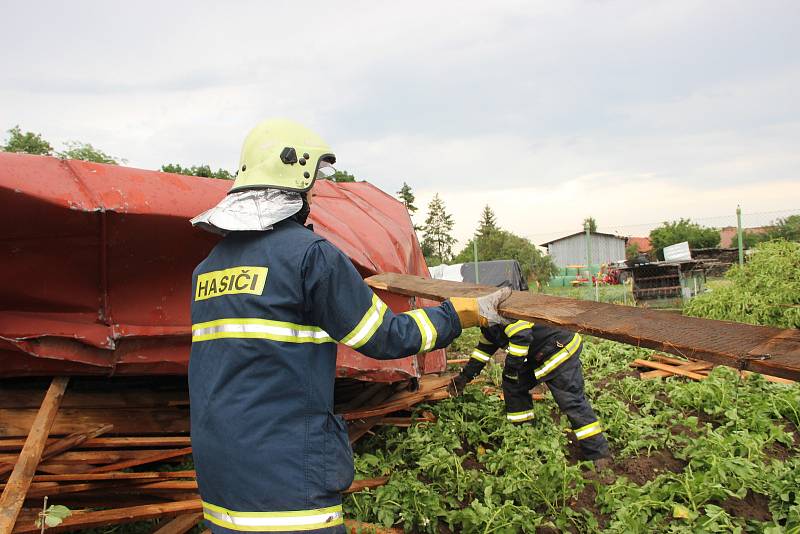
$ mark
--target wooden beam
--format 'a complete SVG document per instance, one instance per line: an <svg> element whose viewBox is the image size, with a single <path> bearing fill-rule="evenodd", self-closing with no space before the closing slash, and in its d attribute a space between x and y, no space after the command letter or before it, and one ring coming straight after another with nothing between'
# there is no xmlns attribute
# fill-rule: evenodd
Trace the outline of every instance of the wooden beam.
<svg viewBox="0 0 800 534"><path fill-rule="evenodd" d="M191 443L189 436L165 436L161 437L101 437L89 439L74 448L77 449L112 449L158 447L162 448L171 447L188 447ZM6 438L0 440L0 451L17 451L21 449L24 444L24 439L18 438ZM48 438L47 447L57 442L58 438Z"/></svg>
<svg viewBox="0 0 800 534"><path fill-rule="evenodd" d="M157 472L119 472L97 473L64 474L42 475L36 475L33 480L35 482L63 482L86 481L123 480L160 479L195 478L196 475L194 470L185 470L187 471Z"/></svg>
<svg viewBox="0 0 800 534"><path fill-rule="evenodd" d="M514 291L509 299L501 306L500 311L505 317L543 323L616 341L666 352L688 359L697 359L794 380L800 380L800 329L784 329L690 317L655 310L558 297L530 292ZM416 296L440 301L453 297L475 297L484 295L497 289L493 287L424 278L394 273L386 273L365 279L370 286L406 296Z"/></svg>
<svg viewBox="0 0 800 534"><path fill-rule="evenodd" d="M0 533L10 532L14 526L18 514L21 508L41 457L49 433L54 421L69 380L67 377L58 377L53 379L30 429L27 439L0 499Z"/></svg>
<svg viewBox="0 0 800 534"><path fill-rule="evenodd" d="M706 362L689 362L673 367L686 371L693 371L697 372L712 368L713 364ZM640 375L640 379L647 380L658 378L662 378L676 375L672 370L662 370L658 369L653 371L643 372ZM637 365L633 364L631 365L635 366Z"/></svg>
<svg viewBox="0 0 800 534"><path fill-rule="evenodd" d="M106 510L89 512L76 513L68 517L59 526L47 528L47 534L53 534L74 530L122 524L157 518L168 517L194 512L202 512L202 503L200 499L194 499L160 504L152 504ZM9 530L2 532L13 532L13 534L36 534L41 530L34 523L18 524L13 531Z"/></svg>
<svg viewBox="0 0 800 534"><path fill-rule="evenodd" d="M684 370L680 367L658 362L640 359L636 359L633 363L634 365L652 368L683 376L697 380L705 380L707 377L696 372Z"/></svg>
<svg viewBox="0 0 800 534"><path fill-rule="evenodd" d="M177 516L174 519L155 530L152 534L184 534L200 522L203 518L203 513L192 513Z"/></svg>
<svg viewBox="0 0 800 534"><path fill-rule="evenodd" d="M181 449L164 451L148 456L124 461L96 468L89 471L89 473L101 473L113 471L119 471L126 468L138 466L183 456L189 455L192 451L191 447Z"/></svg>

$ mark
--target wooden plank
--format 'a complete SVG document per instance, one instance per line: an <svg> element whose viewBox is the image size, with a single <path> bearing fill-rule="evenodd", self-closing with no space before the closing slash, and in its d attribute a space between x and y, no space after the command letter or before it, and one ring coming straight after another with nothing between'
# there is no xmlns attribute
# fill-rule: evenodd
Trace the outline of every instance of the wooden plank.
<svg viewBox="0 0 800 534"><path fill-rule="evenodd" d="M783 329L684 316L661 311L589 301L584 301L528 292L515 291L501 307L500 312L506 317L544 323L637 346L647 347L689 359L697 359L794 380L800 379L800 329ZM370 286L406 296L417 296L440 301L454 296L465 297L477 297L495 291L494 287L431 279L393 273L386 273L365 279Z"/></svg>
<svg viewBox="0 0 800 534"><path fill-rule="evenodd" d="M90 391L72 389L67 393L62 401L61 409L78 408L95 408L99 407L119 409L129 409L165 407L175 404L188 403L188 392L184 389L170 389L166 391L139 387L127 387L122 384L119 388ZM0 390L0 408L37 408L44 396L44 391L40 388L32 388L26 385L22 387L8 387Z"/></svg>
<svg viewBox="0 0 800 534"><path fill-rule="evenodd" d="M190 445L191 441L189 436L166 436L160 437L101 437L90 439L75 447L76 450L93 449L150 448L186 447ZM0 440L0 451L19 451L22 447L24 443L24 439L20 438L5 438ZM48 438L47 447L57 442L59 438Z"/></svg>
<svg viewBox="0 0 800 534"><path fill-rule="evenodd" d="M712 368L712 364L708 362L690 362L676 367L686 371L693 371L697 372ZM644 372L640 373L640 378L646 380L657 378L661 378L675 375L675 372L664 370L656 370L652 371Z"/></svg>
<svg viewBox="0 0 800 534"><path fill-rule="evenodd" d="M678 375L683 376L697 380L705 380L707 377L696 372L684 370L681 367L647 360L637 359L632 362L636 365L641 366L648 367L665 371Z"/></svg>
<svg viewBox="0 0 800 534"><path fill-rule="evenodd" d="M104 425L90 431L72 434L71 435L47 445L42 453L40 461L59 455L70 449L78 446L87 440L109 431L113 429L113 425ZM16 461L15 455L6 455L0 454L0 462L12 462ZM13 463L10 463L5 466L0 465L0 477L13 469Z"/></svg>
<svg viewBox="0 0 800 534"><path fill-rule="evenodd" d="M189 500L159 504L152 504L90 512L76 513L68 517L59 525L47 529L48 534L54 534L73 530L115 525L157 518L168 517L194 512L202 512L202 502L198 499ZM33 523L18 524L13 531L7 530L15 534L37 534L41 529Z"/></svg>
<svg viewBox="0 0 800 534"><path fill-rule="evenodd" d="M193 513L191 514L179 515L169 522L154 530L153 534L184 534L190 530L203 519L203 513Z"/></svg>
<svg viewBox="0 0 800 534"><path fill-rule="evenodd" d="M96 468L89 471L89 473L99 473L115 471L119 471L127 468L161 461L188 455L192 453L192 447L166 451L160 451L159 453L139 458L124 461Z"/></svg>
<svg viewBox="0 0 800 534"><path fill-rule="evenodd" d="M136 459L171 451L176 449L134 449L132 450L101 450L79 451L66 451L56 456L47 462L40 463L40 467L50 464L60 464L64 465L73 464L77 464L81 465L90 464L97 465L114 463L122 461ZM0 455L0 461L4 462L17 456L12 453L4 453Z"/></svg>
<svg viewBox="0 0 800 534"><path fill-rule="evenodd" d="M195 478L196 475L194 470L185 470L187 471L157 472L119 472L97 473L64 474L42 475L36 475L33 480L35 482L62 482L85 481L120 480L167 479L190 478Z"/></svg>
<svg viewBox="0 0 800 534"><path fill-rule="evenodd" d="M96 408L66 408L60 410L52 427L51 435L67 435L105 424L113 424L115 434L123 435L164 434L189 434L189 415L188 410L177 408L152 408L132 409ZM36 416L36 410L26 409L2 408L0 412L0 437L17 437L26 436Z"/></svg>
<svg viewBox="0 0 800 534"><path fill-rule="evenodd" d="M0 533L10 532L15 523L34 475L42 453L45 447L46 440L53 424L69 380L67 377L56 377L52 381L36 417L32 424L29 435L0 498Z"/></svg>

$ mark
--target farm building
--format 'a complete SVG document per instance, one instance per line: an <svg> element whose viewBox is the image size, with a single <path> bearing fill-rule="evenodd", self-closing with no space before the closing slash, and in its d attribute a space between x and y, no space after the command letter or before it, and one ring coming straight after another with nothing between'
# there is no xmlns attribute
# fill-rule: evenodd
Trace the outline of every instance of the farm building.
<svg viewBox="0 0 800 534"><path fill-rule="evenodd" d="M572 265L587 265L587 250L586 235L583 231L541 244L546 247L551 258L558 267L566 267ZM591 264L605 264L625 260L626 239L617 235L595 232L590 234L591 258Z"/></svg>

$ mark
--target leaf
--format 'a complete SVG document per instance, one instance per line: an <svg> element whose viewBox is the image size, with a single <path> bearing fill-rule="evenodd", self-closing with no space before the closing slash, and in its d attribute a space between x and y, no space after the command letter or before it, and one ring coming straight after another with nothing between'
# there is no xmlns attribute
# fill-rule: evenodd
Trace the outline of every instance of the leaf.
<svg viewBox="0 0 800 534"><path fill-rule="evenodd" d="M49 527L53 527L57 526L63 522L62 518L56 516L46 515L45 518L45 524Z"/></svg>
<svg viewBox="0 0 800 534"><path fill-rule="evenodd" d="M689 519L690 515L690 510L686 507L682 505L678 504L673 504L673 517L679 519Z"/></svg>
<svg viewBox="0 0 800 534"><path fill-rule="evenodd" d="M53 516L62 519L69 517L73 513L68 507L61 505L53 505L48 508L47 513L48 516L52 515Z"/></svg>

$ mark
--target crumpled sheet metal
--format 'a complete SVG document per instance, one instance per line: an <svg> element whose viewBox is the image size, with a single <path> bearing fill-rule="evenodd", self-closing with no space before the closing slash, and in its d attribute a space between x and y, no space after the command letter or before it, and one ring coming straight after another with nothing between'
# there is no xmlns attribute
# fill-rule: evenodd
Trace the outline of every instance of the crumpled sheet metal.
<svg viewBox="0 0 800 534"><path fill-rule="evenodd" d="M189 219L217 203L231 186L231 182L40 156L0 153L0 319L0 377L31 375L141 375L186 373L190 343L189 303L192 270L220 238L190 226ZM368 183L339 184L321 180L316 186L310 221L317 232L345 251L364 278L384 271L428 276L428 271L404 205ZM337 375L379 381L394 381L445 369L444 350L392 361L371 360L340 344L337 362ZM380 296L396 312L433 303L381 292Z"/></svg>

